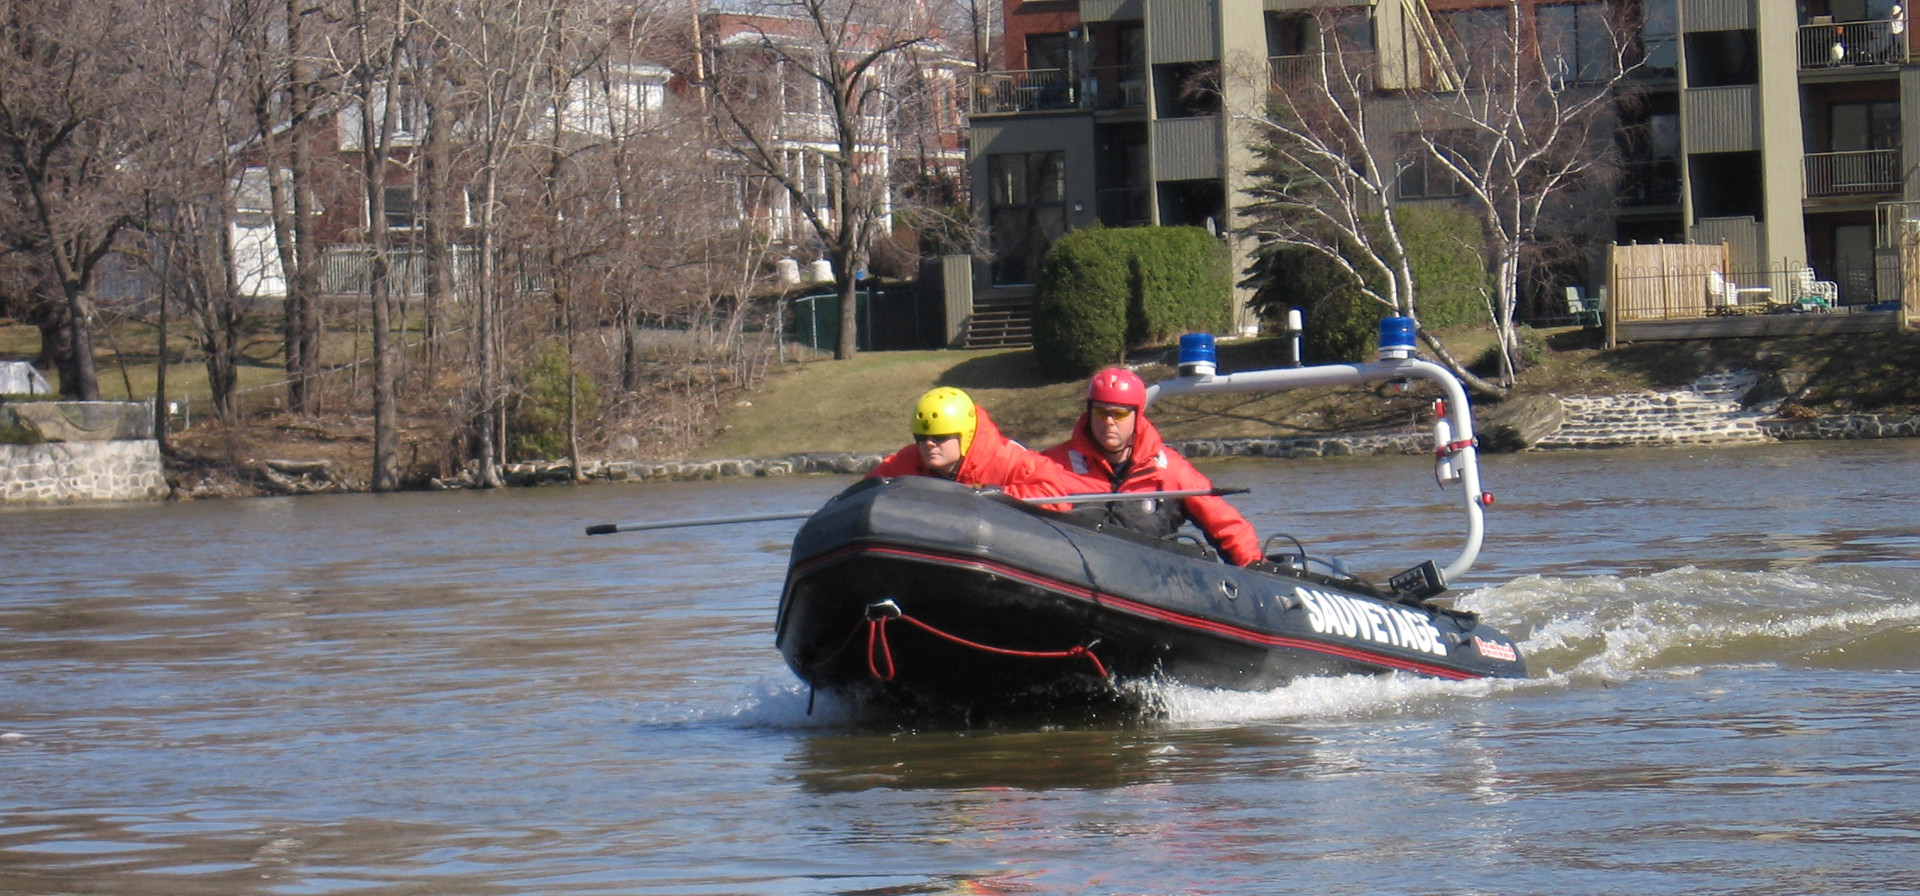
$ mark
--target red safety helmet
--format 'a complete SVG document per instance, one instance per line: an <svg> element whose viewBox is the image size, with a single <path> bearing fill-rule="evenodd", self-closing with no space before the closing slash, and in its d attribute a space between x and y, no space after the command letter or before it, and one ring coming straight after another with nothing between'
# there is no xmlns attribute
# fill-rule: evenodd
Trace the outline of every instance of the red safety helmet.
<svg viewBox="0 0 1920 896"><path fill-rule="evenodd" d="M1146 387L1142 379L1132 371L1119 367L1110 367L1097 372L1090 380L1087 401L1116 405L1130 406L1136 409L1143 409L1146 402Z"/></svg>

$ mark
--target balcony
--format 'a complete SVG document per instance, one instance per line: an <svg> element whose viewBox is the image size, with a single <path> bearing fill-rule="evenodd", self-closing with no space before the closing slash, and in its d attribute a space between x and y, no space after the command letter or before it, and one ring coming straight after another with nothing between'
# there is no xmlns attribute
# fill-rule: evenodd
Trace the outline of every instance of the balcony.
<svg viewBox="0 0 1920 896"><path fill-rule="evenodd" d="M1812 23L1801 26L1798 44L1799 68L1804 71L1871 66L1900 65L1910 61L1911 49L1903 23L1901 32L1895 33L1892 22L1886 20L1836 23Z"/></svg>
<svg viewBox="0 0 1920 896"><path fill-rule="evenodd" d="M1850 196L1896 193L1900 188L1900 152L1897 148L1849 152L1809 153L1804 159L1806 198Z"/></svg>
<svg viewBox="0 0 1920 896"><path fill-rule="evenodd" d="M1670 206L1679 204L1681 193L1680 162L1676 159L1642 159L1622 162L1619 194L1621 205L1631 207Z"/></svg>
<svg viewBox="0 0 1920 896"><path fill-rule="evenodd" d="M1109 111L1146 108L1147 102L1147 88L1146 71L1144 65L1113 65L1096 67L1092 71L1092 76L1085 85L1087 93L1091 96L1094 109Z"/></svg>
<svg viewBox="0 0 1920 896"><path fill-rule="evenodd" d="M971 114L979 116L1090 109L1106 111L1144 109L1147 103L1146 67L1138 65L1095 67L1085 78L1076 78L1069 69L1018 70L975 73L971 77Z"/></svg>
<svg viewBox="0 0 1920 896"><path fill-rule="evenodd" d="M1272 89L1291 95L1307 92L1320 92L1324 69L1323 57L1319 54L1276 56L1269 58L1270 80Z"/></svg>
<svg viewBox="0 0 1920 896"><path fill-rule="evenodd" d="M974 73L971 77L971 115L993 115L1086 108L1084 95L1073 82L1068 69L1040 69Z"/></svg>

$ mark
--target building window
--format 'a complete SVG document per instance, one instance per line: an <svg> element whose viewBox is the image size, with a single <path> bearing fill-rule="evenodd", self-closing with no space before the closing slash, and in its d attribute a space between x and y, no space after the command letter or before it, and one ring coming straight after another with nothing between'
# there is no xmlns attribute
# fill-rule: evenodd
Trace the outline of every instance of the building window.
<svg viewBox="0 0 1920 896"><path fill-rule="evenodd" d="M992 274L995 284L1032 283L1040 260L1065 231L1064 151L992 155L989 159L989 215L994 255Z"/></svg>
<svg viewBox="0 0 1920 896"><path fill-rule="evenodd" d="M1056 70L1064 72L1071 67L1071 58L1068 35L1064 33L1051 33L1049 34L1031 34L1026 37L1026 67L1030 70Z"/></svg>
<svg viewBox="0 0 1920 896"><path fill-rule="evenodd" d="M1621 112L1621 127L1616 136L1621 162L1621 175L1617 195L1623 205L1634 206L1672 205L1679 203L1681 146L1679 118L1675 105L1676 95L1668 94L1664 101L1652 100L1653 107L1629 108Z"/></svg>
<svg viewBox="0 0 1920 896"><path fill-rule="evenodd" d="M1549 77L1557 85L1601 82L1615 75L1617 66L1608 4L1588 3L1540 6L1536 8L1536 33L1541 59Z"/></svg>
<svg viewBox="0 0 1920 896"><path fill-rule="evenodd" d="M1671 78L1676 77L1678 69L1679 33L1678 28L1677 0L1643 0L1640 34L1641 48L1641 73L1642 77Z"/></svg>
<svg viewBox="0 0 1920 896"><path fill-rule="evenodd" d="M1399 162L1400 169L1397 181L1397 193L1399 199L1442 199L1464 195L1464 185L1452 170L1438 160L1418 137L1408 137L1404 140ZM1446 152L1443 138L1436 135L1435 140L1440 143Z"/></svg>
<svg viewBox="0 0 1920 896"><path fill-rule="evenodd" d="M1900 146L1900 107L1898 101L1883 101L1835 103L1829 107L1830 125L1830 151L1837 152L1896 149Z"/></svg>
<svg viewBox="0 0 1920 896"><path fill-rule="evenodd" d="M1499 56L1494 48L1509 47L1512 43L1506 8L1476 8L1433 13L1442 39L1456 66L1470 72L1483 67L1484 63Z"/></svg>
<svg viewBox="0 0 1920 896"><path fill-rule="evenodd" d="M384 208L386 228L391 231L410 231L418 228L421 222L420 211L416 206L414 188L410 186L388 186L384 188Z"/></svg>

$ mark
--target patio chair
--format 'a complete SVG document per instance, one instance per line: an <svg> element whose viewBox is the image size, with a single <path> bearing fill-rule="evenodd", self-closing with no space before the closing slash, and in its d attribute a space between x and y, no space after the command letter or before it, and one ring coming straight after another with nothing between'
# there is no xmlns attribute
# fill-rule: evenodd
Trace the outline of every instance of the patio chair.
<svg viewBox="0 0 1920 896"><path fill-rule="evenodd" d="M1770 301L1771 287L1742 287L1717 270L1709 269L1707 281L1707 295L1708 314L1742 314L1750 311L1746 304L1750 297L1763 301Z"/></svg>
<svg viewBox="0 0 1920 896"><path fill-rule="evenodd" d="M1815 280L1815 271L1809 266L1798 270L1792 282L1794 295L1791 302L1798 310L1813 311L1833 311L1838 305L1838 284L1834 281Z"/></svg>
<svg viewBox="0 0 1920 896"><path fill-rule="evenodd" d="M1585 297L1581 287L1577 285L1570 285L1565 288L1568 315L1578 324L1584 327L1597 327L1601 325L1602 308L1599 301Z"/></svg>
<svg viewBox="0 0 1920 896"><path fill-rule="evenodd" d="M1706 305L1709 314L1723 314L1734 313L1740 303L1736 286L1717 270L1708 269L1707 273L1706 288Z"/></svg>

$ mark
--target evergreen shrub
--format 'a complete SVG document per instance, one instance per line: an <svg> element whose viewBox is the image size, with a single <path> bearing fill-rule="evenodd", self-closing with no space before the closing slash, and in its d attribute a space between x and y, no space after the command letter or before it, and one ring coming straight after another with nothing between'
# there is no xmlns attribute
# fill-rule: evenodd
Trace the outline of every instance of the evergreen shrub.
<svg viewBox="0 0 1920 896"><path fill-rule="evenodd" d="M1301 308L1304 321L1303 352L1306 363L1368 360L1377 350L1378 322L1387 312L1384 306L1363 296L1359 287L1344 270L1317 252L1301 249L1284 249L1265 254L1251 279L1258 283L1254 308L1266 321L1282 321L1290 308ZM1432 329L1491 323L1486 304L1485 243L1479 223L1472 215L1449 206L1406 206L1397 211L1401 237L1409 255L1415 283L1415 304L1422 328Z"/></svg>
<svg viewBox="0 0 1920 896"><path fill-rule="evenodd" d="M1185 332L1219 332L1226 326L1231 298L1231 268L1226 247L1199 227L1093 229L1071 232L1055 244L1041 264L1036 286L1033 331L1035 354L1042 369L1059 376L1080 376L1123 360L1127 348L1168 342Z"/></svg>
<svg viewBox="0 0 1920 896"><path fill-rule="evenodd" d="M1224 243L1199 227L1130 228L1137 290L1130 317L1129 340L1132 346L1166 344L1189 332L1221 333L1228 327L1232 283L1230 255Z"/></svg>
<svg viewBox="0 0 1920 896"><path fill-rule="evenodd" d="M513 372L516 396L511 404L508 422L508 450L511 460L557 459L567 454L567 402L568 362L566 346L559 340L550 340L537 347L529 358ZM591 419L598 411L598 387L586 372L575 369L577 412L581 420Z"/></svg>
<svg viewBox="0 0 1920 896"><path fill-rule="evenodd" d="M1132 269L1125 230L1094 228L1069 233L1054 244L1039 266L1032 312L1032 334L1035 353L1041 369L1060 376L1084 375L1123 358L1127 346L1128 310L1132 293Z"/></svg>

